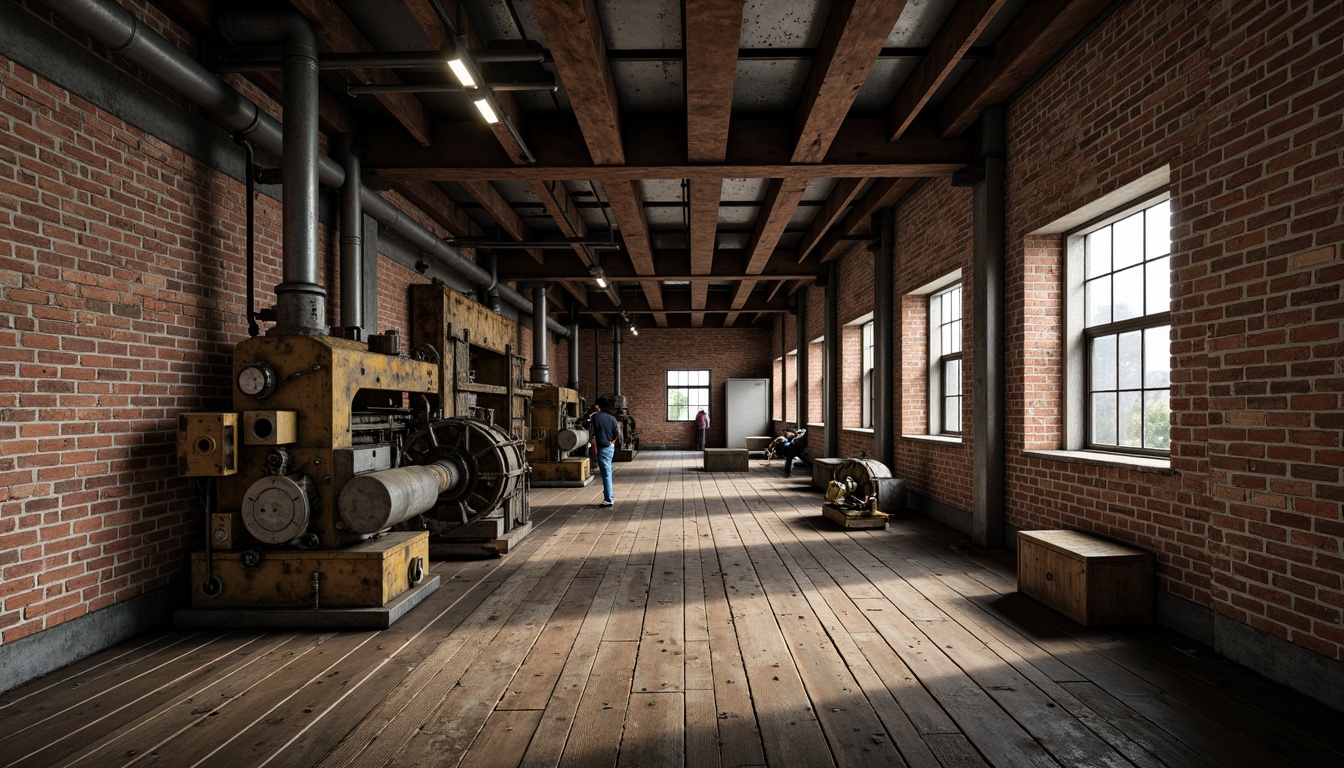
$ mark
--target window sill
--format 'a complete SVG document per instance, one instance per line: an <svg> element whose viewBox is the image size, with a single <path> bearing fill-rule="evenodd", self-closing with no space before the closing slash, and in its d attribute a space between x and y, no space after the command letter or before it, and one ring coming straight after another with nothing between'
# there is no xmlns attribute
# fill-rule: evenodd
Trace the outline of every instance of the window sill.
<svg viewBox="0 0 1344 768"><path fill-rule="evenodd" d="M825 425L821 422L810 422L806 424L806 428L811 429L815 428L818 429L824 429Z"/></svg>
<svg viewBox="0 0 1344 768"><path fill-rule="evenodd" d="M1041 450L1022 451L1022 456L1027 457L1113 468L1126 469L1157 474L1174 474L1169 459L1132 456L1093 451Z"/></svg>
<svg viewBox="0 0 1344 768"><path fill-rule="evenodd" d="M916 442L949 445L963 445L963 438L939 435L901 435L901 439Z"/></svg>
<svg viewBox="0 0 1344 768"><path fill-rule="evenodd" d="M875 431L871 428L845 428L841 431L845 432L869 435L873 435Z"/></svg>

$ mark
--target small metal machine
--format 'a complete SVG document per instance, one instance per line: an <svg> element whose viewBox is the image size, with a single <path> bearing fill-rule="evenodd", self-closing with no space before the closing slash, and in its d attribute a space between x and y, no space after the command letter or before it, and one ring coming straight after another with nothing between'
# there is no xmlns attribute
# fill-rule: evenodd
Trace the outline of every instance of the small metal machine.
<svg viewBox="0 0 1344 768"><path fill-rule="evenodd" d="M905 501L905 480L891 478L890 470L883 464L875 460L851 458L839 464L826 490L823 515L845 529L885 529L889 516L903 513Z"/></svg>
<svg viewBox="0 0 1344 768"><path fill-rule="evenodd" d="M533 384L531 431L527 446L527 459L531 469L531 485L545 487L583 487L591 482L590 461L587 456L575 457L570 454L587 448L590 438L589 431L582 426L582 402L577 390L548 384Z"/></svg>
<svg viewBox="0 0 1344 768"><path fill-rule="evenodd" d="M620 437L613 458L614 462L626 462L633 461L638 448L639 438L636 421L629 411L627 396L620 394L609 394L603 395L611 404L610 412L616 419L620 426Z"/></svg>

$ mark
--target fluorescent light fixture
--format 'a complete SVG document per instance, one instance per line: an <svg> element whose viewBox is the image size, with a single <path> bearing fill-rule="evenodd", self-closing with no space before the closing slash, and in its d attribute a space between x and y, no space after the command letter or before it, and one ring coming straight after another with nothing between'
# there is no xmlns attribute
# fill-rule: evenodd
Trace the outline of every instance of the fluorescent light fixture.
<svg viewBox="0 0 1344 768"><path fill-rule="evenodd" d="M604 289L608 287L608 284L604 276L598 275L596 278L597 286Z"/></svg>
<svg viewBox="0 0 1344 768"><path fill-rule="evenodd" d="M448 61L448 65L451 70L463 87L469 90L473 90L478 87L465 60L459 56Z"/></svg>
<svg viewBox="0 0 1344 768"><path fill-rule="evenodd" d="M495 124L499 122L499 118L495 112L487 98L481 98L473 102L488 124Z"/></svg>
<svg viewBox="0 0 1344 768"><path fill-rule="evenodd" d="M590 271L599 288L606 289L608 285L603 269L599 266L595 266Z"/></svg>

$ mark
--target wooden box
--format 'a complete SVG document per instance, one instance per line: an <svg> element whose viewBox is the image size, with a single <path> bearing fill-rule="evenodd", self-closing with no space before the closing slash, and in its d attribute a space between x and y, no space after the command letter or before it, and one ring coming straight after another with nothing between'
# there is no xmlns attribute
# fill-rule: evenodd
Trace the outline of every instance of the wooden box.
<svg viewBox="0 0 1344 768"><path fill-rule="evenodd" d="M706 448L703 453L703 471L716 471L745 472L749 470L748 451L744 448Z"/></svg>
<svg viewBox="0 0 1344 768"><path fill-rule="evenodd" d="M1152 553L1133 547L1104 540L1079 531L1063 530L1021 531L1017 535L1018 590L1044 603L1085 626L1097 626L1152 622L1153 617L1154 579L1154 557Z"/></svg>

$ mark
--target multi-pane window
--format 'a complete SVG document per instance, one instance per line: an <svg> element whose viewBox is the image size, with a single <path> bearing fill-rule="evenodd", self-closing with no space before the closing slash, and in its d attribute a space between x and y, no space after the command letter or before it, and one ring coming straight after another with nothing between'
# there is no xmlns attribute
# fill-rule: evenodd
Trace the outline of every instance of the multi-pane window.
<svg viewBox="0 0 1344 768"><path fill-rule="evenodd" d="M873 410L874 388L873 384L874 356L874 324L870 321L861 326L861 346L862 352L861 369L862 373L861 398L861 427L866 428L873 428Z"/></svg>
<svg viewBox="0 0 1344 768"><path fill-rule="evenodd" d="M709 411L710 374L708 370L668 370L667 375L667 421L693 421L700 410Z"/></svg>
<svg viewBox="0 0 1344 768"><path fill-rule="evenodd" d="M1170 203L1164 200L1082 235L1086 405L1086 440L1088 447L1133 452L1167 452L1170 448Z"/></svg>
<svg viewBox="0 0 1344 768"><path fill-rule="evenodd" d="M962 316L961 285L957 284L930 296L928 313L930 324L929 347L929 383L930 411L929 416L930 434L960 435L962 431Z"/></svg>

